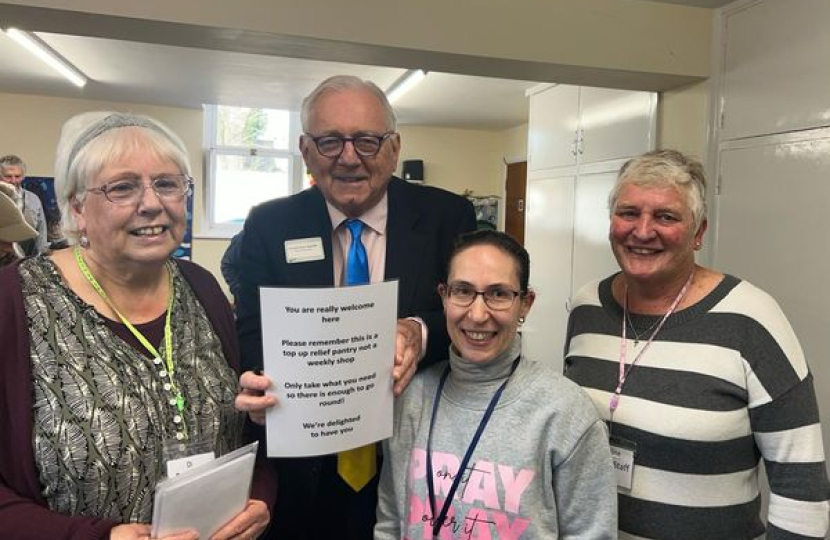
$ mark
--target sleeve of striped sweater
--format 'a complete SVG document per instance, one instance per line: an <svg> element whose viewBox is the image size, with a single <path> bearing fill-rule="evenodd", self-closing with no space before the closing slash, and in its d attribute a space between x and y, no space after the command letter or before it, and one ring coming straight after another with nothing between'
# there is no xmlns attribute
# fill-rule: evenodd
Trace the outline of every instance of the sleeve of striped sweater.
<svg viewBox="0 0 830 540"><path fill-rule="evenodd" d="M749 400L750 420L755 439L765 463L770 489L767 540L792 540L796 538L824 538L830 526L830 485L828 481L819 415L813 381L802 350L794 333L784 314L774 299L756 289L757 297L748 303L757 326L748 330L744 356L749 365Z"/></svg>

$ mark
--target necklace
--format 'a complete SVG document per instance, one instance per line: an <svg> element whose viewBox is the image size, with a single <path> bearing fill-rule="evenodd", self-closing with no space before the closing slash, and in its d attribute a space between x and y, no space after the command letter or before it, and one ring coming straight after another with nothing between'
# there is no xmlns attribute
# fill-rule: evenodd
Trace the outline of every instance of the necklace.
<svg viewBox="0 0 830 540"><path fill-rule="evenodd" d="M637 347L642 339L642 337L647 335L659 324L660 320L659 318L652 323L648 328L640 332L638 332L631 318L630 313L626 308L624 314L626 320L631 330L634 335L634 346ZM627 297L625 303L627 306ZM627 295L627 287L626 289L626 297Z"/></svg>
<svg viewBox="0 0 830 540"><path fill-rule="evenodd" d="M623 387L628 376L637 362L649 348L656 336L662 328L666 321L676 309L685 295L693 280L695 271L693 268L685 283L664 315L659 319L659 323L648 338L646 344L639 352L632 361L626 368L626 356L627 352L626 341L626 319L630 320L627 307L628 301L628 289L626 284L623 307L624 315L622 326L620 348L619 366L618 383L609 401L609 410L612 422L614 413L618 406Z"/></svg>
<svg viewBox="0 0 830 540"><path fill-rule="evenodd" d="M76 246L73 251L78 268L92 287L119 318L128 329L153 357L153 364L160 367L163 362L167 369L163 369L158 373L162 379L166 379L162 387L171 393L169 404L176 409L176 413L173 417L173 421L176 426L176 439L181 440L188 438L187 427L184 417L186 402L180 388L175 381L175 366L172 353L172 335L171 318L174 295L174 283L169 261L166 265L169 291L165 317L164 335L165 357L164 362L158 351L135 326L121 314L90 270L83 257L80 247Z"/></svg>

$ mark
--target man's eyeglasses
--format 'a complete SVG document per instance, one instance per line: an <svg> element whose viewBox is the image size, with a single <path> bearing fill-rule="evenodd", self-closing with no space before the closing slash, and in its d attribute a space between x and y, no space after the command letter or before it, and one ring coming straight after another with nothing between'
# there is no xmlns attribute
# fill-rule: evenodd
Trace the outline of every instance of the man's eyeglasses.
<svg viewBox="0 0 830 540"><path fill-rule="evenodd" d="M450 303L458 307L470 307L479 295L482 296L486 305L491 309L499 311L509 309L513 304L517 297L523 296L523 292L500 287L495 287L489 288L483 291L477 291L472 286L465 284L452 284L448 285L442 285L442 294L445 295Z"/></svg>
<svg viewBox="0 0 830 540"><path fill-rule="evenodd" d="M85 191L103 194L107 200L117 205L130 205L135 204L142 198L145 189L152 188L159 198L169 201L179 201L190 192L193 184L192 177L184 174L178 175L167 175L158 177L152 180L149 186L144 184L137 178L126 178L113 181L96 188L90 188Z"/></svg>
<svg viewBox="0 0 830 540"><path fill-rule="evenodd" d="M327 135L316 137L309 134L304 135L314 142L319 153L324 156L330 158L338 158L344 150L347 142L351 142L355 153L362 157L374 157L380 152L383 142L396 134L393 132L388 132L382 135L359 135L352 137L346 137Z"/></svg>

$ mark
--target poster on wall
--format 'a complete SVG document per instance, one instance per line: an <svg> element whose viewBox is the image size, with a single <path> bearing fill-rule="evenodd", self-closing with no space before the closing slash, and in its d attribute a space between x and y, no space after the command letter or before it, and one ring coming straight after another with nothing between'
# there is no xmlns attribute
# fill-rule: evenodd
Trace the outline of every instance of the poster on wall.
<svg viewBox="0 0 830 540"><path fill-rule="evenodd" d="M41 202L44 212L47 224L47 241L50 246L65 243L65 239L62 227L61 214L56 195L54 184L54 178L48 177L26 176L22 183L23 188L37 195Z"/></svg>
<svg viewBox="0 0 830 540"><path fill-rule="evenodd" d="M24 188L36 194L39 198L43 207L48 229L47 237L49 244L53 249L65 245L66 241L62 227L61 212L57 200L53 177L26 176L22 184ZM173 257L190 260L192 256L193 197L195 197L192 189L187 198L186 211L186 229L182 243L173 253Z"/></svg>

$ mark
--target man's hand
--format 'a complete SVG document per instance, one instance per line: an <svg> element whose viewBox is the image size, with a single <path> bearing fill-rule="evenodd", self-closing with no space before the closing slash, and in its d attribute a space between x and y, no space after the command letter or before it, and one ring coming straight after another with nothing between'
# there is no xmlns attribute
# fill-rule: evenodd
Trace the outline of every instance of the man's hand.
<svg viewBox="0 0 830 540"><path fill-rule="evenodd" d="M393 372L393 379L395 383L393 389L394 395L398 396L405 390L415 373L422 354L422 338L421 325L418 321L410 319L398 319L397 324L395 358Z"/></svg>
<svg viewBox="0 0 830 540"><path fill-rule="evenodd" d="M265 391L271 386L271 382L265 375L258 375L251 371L243 373L240 377L240 383L241 391L237 396L235 400L235 408L240 411L248 412L249 416L254 423L261 425L265 425L265 410L277 404L277 400L275 396L265 395Z"/></svg>

